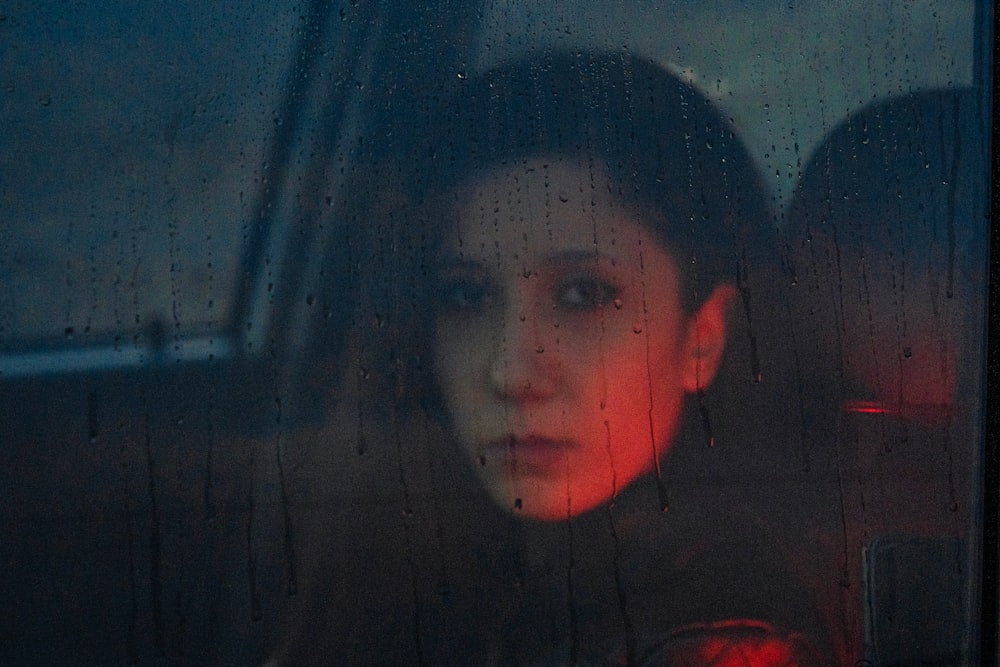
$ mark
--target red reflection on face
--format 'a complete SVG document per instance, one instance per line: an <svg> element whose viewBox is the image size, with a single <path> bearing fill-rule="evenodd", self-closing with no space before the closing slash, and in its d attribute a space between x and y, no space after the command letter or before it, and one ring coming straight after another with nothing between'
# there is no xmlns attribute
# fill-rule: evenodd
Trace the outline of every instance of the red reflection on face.
<svg viewBox="0 0 1000 667"><path fill-rule="evenodd" d="M617 491L654 468L677 428L684 395L710 383L724 343L724 321L731 290L722 287L692 318L682 308L677 264L666 249L610 195L608 176L574 164L535 160L519 166L487 172L460 195L456 226L445 244L439 272L439 306L434 335L435 373L456 435L494 501L534 518L557 519L583 512L611 499Z"/></svg>

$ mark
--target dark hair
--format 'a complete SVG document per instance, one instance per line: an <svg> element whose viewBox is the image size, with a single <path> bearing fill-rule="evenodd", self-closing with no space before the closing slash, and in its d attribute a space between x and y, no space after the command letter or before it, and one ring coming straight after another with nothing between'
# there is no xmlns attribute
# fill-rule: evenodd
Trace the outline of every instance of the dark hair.
<svg viewBox="0 0 1000 667"><path fill-rule="evenodd" d="M488 169L535 159L564 157L607 172L623 204L632 208L681 265L684 276L684 305L690 312L720 283L735 282L741 249L755 241L768 211L758 173L732 126L703 94L655 63L624 53L588 52L549 52L508 63L460 82L456 93L430 117L422 145L413 154L426 159L413 167L418 175L416 197L433 216L447 215L433 203ZM436 220L431 220L429 234L434 235Z"/></svg>
<svg viewBox="0 0 1000 667"><path fill-rule="evenodd" d="M574 51L538 53L463 79L454 78L447 93L430 87L426 97L409 107L409 114L374 133L367 166L357 175L360 184L350 198L359 250L356 261L359 323L372 325L358 336L366 350L357 353L366 371L395 385L397 397L434 401L426 347L433 311L432 264L459 189L485 170L535 159L568 158L606 172L623 205L630 208L676 260L683 274L682 305L691 313L720 284L738 284L742 290L744 325L750 321L750 286L767 273L771 255L769 212L758 170L734 130L732 121L723 117L705 95L658 64L624 53ZM385 387L375 393L385 403Z"/></svg>

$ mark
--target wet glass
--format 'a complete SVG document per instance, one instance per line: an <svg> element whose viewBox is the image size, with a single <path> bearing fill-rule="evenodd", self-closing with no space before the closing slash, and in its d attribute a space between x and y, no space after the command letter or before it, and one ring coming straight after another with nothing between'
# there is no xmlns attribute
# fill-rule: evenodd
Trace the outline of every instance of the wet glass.
<svg viewBox="0 0 1000 667"><path fill-rule="evenodd" d="M0 145L0 417L10 435L1 459L10 517L3 529L5 661L439 664L695 660L723 649L754 656L818 652L832 664L977 664L981 642L985 367L991 111L990 9L988 2L510 2L393 4L256 2L228 8L140 3L24 4L0 8L4 141ZM652 62L680 93L652 106L686 121L674 158L650 157L643 67ZM564 61L591 93L544 151L508 147L539 141L552 96L575 97L544 74ZM736 212L736 240L696 241L718 201ZM532 75L509 90L487 73L523 60ZM645 194L661 186L686 203L662 210ZM594 51L628 64L619 86L615 65L587 68ZM639 432L650 441L640 457L625 453ZM686 282L719 263L716 283Z"/></svg>

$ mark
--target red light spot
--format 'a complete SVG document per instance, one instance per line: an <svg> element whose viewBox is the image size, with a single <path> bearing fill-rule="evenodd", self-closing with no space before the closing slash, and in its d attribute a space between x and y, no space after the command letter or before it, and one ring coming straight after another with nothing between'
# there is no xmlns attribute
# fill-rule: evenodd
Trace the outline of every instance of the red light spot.
<svg viewBox="0 0 1000 667"><path fill-rule="evenodd" d="M949 423L952 415L952 405L945 403L941 404L933 403L906 403L890 405L880 401L862 400L847 400L842 403L842 413L847 414L875 414L892 416L930 428L940 427Z"/></svg>
<svg viewBox="0 0 1000 667"><path fill-rule="evenodd" d="M895 411L887 409L883 403L876 401L852 400L848 400L843 403L842 407L843 413L854 414L899 414Z"/></svg>

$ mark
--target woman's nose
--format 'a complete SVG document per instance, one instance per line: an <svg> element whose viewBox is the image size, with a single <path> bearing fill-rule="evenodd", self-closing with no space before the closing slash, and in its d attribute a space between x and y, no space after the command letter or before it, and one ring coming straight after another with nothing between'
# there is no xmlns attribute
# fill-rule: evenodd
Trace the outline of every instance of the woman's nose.
<svg viewBox="0 0 1000 667"><path fill-rule="evenodd" d="M500 327L494 357L490 366L488 379L491 390L505 401L518 402L535 402L550 398L556 387L558 371L554 358L554 350L548 349L543 325L535 318L523 313L513 313L508 315Z"/></svg>

